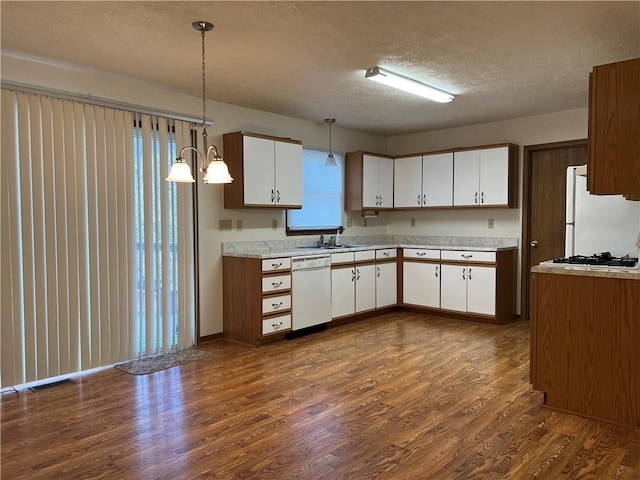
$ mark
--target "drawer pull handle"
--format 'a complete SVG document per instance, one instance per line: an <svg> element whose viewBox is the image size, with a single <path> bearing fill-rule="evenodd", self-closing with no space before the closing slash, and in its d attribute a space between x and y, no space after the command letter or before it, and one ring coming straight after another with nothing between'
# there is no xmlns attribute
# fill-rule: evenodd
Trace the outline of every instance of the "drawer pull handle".
<svg viewBox="0 0 640 480"><path fill-rule="evenodd" d="M281 281L279 282L272 282L272 284L273 288L277 288L281 286L284 283Z"/></svg>
<svg viewBox="0 0 640 480"><path fill-rule="evenodd" d="M383 252L383 256L388 257L390 256L390 252Z"/></svg>
<svg viewBox="0 0 640 480"><path fill-rule="evenodd" d="M477 193L476 191L474 200L477 205L478 201L478 191Z"/></svg>
<svg viewBox="0 0 640 480"><path fill-rule="evenodd" d="M426 254L426 252L417 252L416 255L419 256L425 256Z"/></svg>
<svg viewBox="0 0 640 480"><path fill-rule="evenodd" d="M466 279L465 272L466 269L464 267L462 270L462 279Z"/></svg>
<svg viewBox="0 0 640 480"><path fill-rule="evenodd" d="M462 257L466 259L472 258L474 256L470 254L471 255L467 255L463 254Z"/></svg>
<svg viewBox="0 0 640 480"><path fill-rule="evenodd" d="M280 263L273 263L271 264L272 268L276 269L282 266L283 265L281 261Z"/></svg>
<svg viewBox="0 0 640 480"><path fill-rule="evenodd" d="M283 303L284 302L278 302L280 303L275 304L277 303L272 303L272 307L275 309L277 309L281 307Z"/></svg>
<svg viewBox="0 0 640 480"><path fill-rule="evenodd" d="M469 267L468 272L468 279L470 280L472 279L471 274L471 267Z"/></svg>
<svg viewBox="0 0 640 480"><path fill-rule="evenodd" d="M420 195L417 195L417 204L420 205L421 205L421 200Z"/></svg>
<svg viewBox="0 0 640 480"><path fill-rule="evenodd" d="M381 270L379 266L376 267L377 271L377 276L379 279L380 275Z"/></svg>
<svg viewBox="0 0 640 480"><path fill-rule="evenodd" d="M278 330L281 326L282 328L283 323L282 321L278 323L274 323L273 322L272 327L274 330Z"/></svg>
<svg viewBox="0 0 640 480"><path fill-rule="evenodd" d="M438 275L438 270L439 266L436 266L435 269L435 276L437 279Z"/></svg>
<svg viewBox="0 0 640 480"><path fill-rule="evenodd" d="M481 195L481 203L484 204L484 192L482 192Z"/></svg>

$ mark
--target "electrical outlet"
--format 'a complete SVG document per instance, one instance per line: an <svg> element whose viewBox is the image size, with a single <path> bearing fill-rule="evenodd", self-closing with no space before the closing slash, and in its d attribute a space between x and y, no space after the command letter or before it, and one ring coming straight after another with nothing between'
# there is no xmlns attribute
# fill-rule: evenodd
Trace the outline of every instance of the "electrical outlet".
<svg viewBox="0 0 640 480"><path fill-rule="evenodd" d="M488 229L493 229L494 227L494 219L488 219Z"/></svg>
<svg viewBox="0 0 640 480"><path fill-rule="evenodd" d="M415 227L416 222L414 218L413 218L411 219L410 220L410 225L411 227Z"/></svg>
<svg viewBox="0 0 640 480"><path fill-rule="evenodd" d="M276 219L272 219L272 230L277 230L278 226L278 220Z"/></svg>
<svg viewBox="0 0 640 480"><path fill-rule="evenodd" d="M352 220L351 218L347 218L346 221L346 226L347 228L352 227Z"/></svg>
<svg viewBox="0 0 640 480"><path fill-rule="evenodd" d="M364 218L364 227L367 227L368 225L367 218Z"/></svg>
<svg viewBox="0 0 640 480"><path fill-rule="evenodd" d="M243 221L241 219L237 219L239 220L236 220L236 229L237 231L241 231L243 228Z"/></svg>
<svg viewBox="0 0 640 480"><path fill-rule="evenodd" d="M230 219L223 219L219 220L219 230L222 231L231 231L232 229L232 220Z"/></svg>

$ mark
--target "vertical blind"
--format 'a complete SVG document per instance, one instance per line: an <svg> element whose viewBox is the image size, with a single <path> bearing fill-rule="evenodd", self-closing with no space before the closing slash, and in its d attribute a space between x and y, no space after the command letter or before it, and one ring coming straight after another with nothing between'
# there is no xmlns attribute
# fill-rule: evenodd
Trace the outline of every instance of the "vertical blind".
<svg viewBox="0 0 640 480"><path fill-rule="evenodd" d="M0 385L5 387L105 365L137 357L174 350L194 344L193 197L190 189L179 189L163 180L179 146L190 144L190 125L185 122L31 94L2 89L1 247Z"/></svg>

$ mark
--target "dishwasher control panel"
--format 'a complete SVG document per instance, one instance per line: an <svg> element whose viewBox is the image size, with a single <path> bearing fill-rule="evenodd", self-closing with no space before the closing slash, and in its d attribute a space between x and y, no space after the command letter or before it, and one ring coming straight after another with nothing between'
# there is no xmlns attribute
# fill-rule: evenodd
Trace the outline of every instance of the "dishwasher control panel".
<svg viewBox="0 0 640 480"><path fill-rule="evenodd" d="M328 267L332 266L331 265L330 255L313 255L315 256L293 257L292 260L292 270L294 271L298 270L319 268Z"/></svg>

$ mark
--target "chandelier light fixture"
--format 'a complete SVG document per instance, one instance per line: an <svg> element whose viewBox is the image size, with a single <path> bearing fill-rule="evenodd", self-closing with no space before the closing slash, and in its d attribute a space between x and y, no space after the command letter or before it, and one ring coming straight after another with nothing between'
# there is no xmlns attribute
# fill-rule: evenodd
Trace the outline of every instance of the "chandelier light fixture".
<svg viewBox="0 0 640 480"><path fill-rule="evenodd" d="M376 66L365 71L365 78L429 99L441 103L445 103L453 101L455 97L451 94L406 77L393 73Z"/></svg>
<svg viewBox="0 0 640 480"><path fill-rule="evenodd" d="M337 166L337 163L335 158L332 152L332 145L331 128L332 124L336 121L334 118L328 118L324 120L329 126L329 153L325 162L325 166Z"/></svg>
<svg viewBox="0 0 640 480"><path fill-rule="evenodd" d="M202 128L203 148L206 150L204 155L197 149L192 146L183 147L171 168L168 176L166 180L172 182L192 183L195 182L189 166L183 157L184 152L188 150L195 152L200 159L200 170L204 175L203 180L205 184L212 184L231 183L233 179L230 175L227 166L219 154L216 145L207 146L206 110L205 71L205 33L214 29L214 24L204 21L197 21L192 23L193 28L201 33L202 59Z"/></svg>

